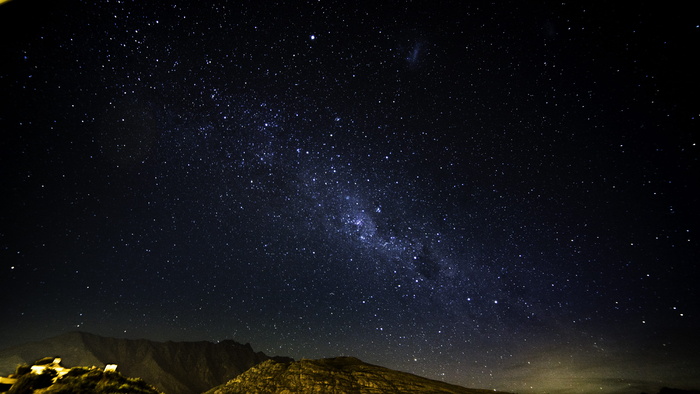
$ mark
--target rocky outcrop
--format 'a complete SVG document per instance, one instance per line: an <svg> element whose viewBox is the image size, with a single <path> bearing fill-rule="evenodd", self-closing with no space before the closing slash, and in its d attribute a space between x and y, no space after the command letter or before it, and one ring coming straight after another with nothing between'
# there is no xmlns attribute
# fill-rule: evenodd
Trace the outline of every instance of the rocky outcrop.
<svg viewBox="0 0 700 394"><path fill-rule="evenodd" d="M118 371L126 376L143 378L161 391L170 394L191 394L200 393L234 378L251 367L271 358L261 352L255 352L249 344L242 344L229 340L217 343L207 342L157 342L146 340L134 340L110 338L79 332L72 332L42 341L11 348L0 351L0 374L6 375L13 372L19 363L31 363L37 359L49 355L62 357L63 364L69 367L78 365L97 366L101 367L107 364L118 364ZM290 361L291 358L276 358L281 361Z"/></svg>
<svg viewBox="0 0 700 394"><path fill-rule="evenodd" d="M223 385L210 390L205 394L263 394L319 393L330 394L344 394L348 393L363 394L394 393L433 393L456 394L475 394L498 393L491 390L470 389L401 372L365 363L351 356L317 360L303 360L295 362L278 362L270 359L254 367Z"/></svg>
<svg viewBox="0 0 700 394"><path fill-rule="evenodd" d="M5 387L8 393L25 394L56 394L77 393L104 394L124 393L137 394L164 394L140 378L128 378L114 371L106 371L96 368L76 367L69 369L62 367L58 361L41 365L36 364L29 368L20 368L11 383L11 387ZM42 367L37 369L33 367Z"/></svg>

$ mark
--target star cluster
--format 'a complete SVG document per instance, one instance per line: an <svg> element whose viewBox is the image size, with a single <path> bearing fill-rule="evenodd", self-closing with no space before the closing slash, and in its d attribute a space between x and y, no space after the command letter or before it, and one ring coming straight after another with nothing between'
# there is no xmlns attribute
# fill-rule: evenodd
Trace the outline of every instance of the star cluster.
<svg viewBox="0 0 700 394"><path fill-rule="evenodd" d="M2 92L0 164L6 201L0 213L1 283L6 322L0 325L4 346L69 330L164 340L238 339L271 354L311 358L353 354L367 361L463 385L526 392L599 388L637 391L649 382L699 384L688 378L700 363L685 351L699 348L691 333L698 328L698 140L697 62L690 54L700 32L693 18L643 6L602 8L563 3L519 4L396 2L368 5L328 1L153 4L127 1L72 1L52 5L16 0L0 5L4 42L0 72ZM640 365L662 358L669 368L645 373ZM22 26L5 22L22 18Z"/></svg>

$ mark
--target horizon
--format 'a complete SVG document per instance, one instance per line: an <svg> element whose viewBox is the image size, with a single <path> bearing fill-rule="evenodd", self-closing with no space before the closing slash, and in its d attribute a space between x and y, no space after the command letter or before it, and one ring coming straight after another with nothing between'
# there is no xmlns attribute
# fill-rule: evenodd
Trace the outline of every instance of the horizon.
<svg viewBox="0 0 700 394"><path fill-rule="evenodd" d="M603 377L582 377L574 371L568 371L566 375L553 379L557 384L548 386L539 381L540 385L538 389L521 387L520 391L511 389L512 387L522 386L522 381L530 379L518 374L501 382L502 387L485 387L471 386L461 383L433 377L427 376L409 369L388 368L409 373L422 377L469 388L503 391L517 393L589 393L593 391L605 393L638 393L646 392L652 394L663 388L670 388L684 390L697 390L698 386L679 384L675 384L671 381L653 381L653 379L633 379L607 374ZM184 340L152 339L140 336L134 337L105 336L91 332L81 331L68 331L53 336L8 347L0 347L0 352L16 347L57 338L73 334L84 334L109 339L117 339L133 341L147 341L162 344L175 343L208 343L217 344L230 341L242 346L249 346L255 352L261 352L268 357L290 357L294 361L328 359L343 357L352 357L368 364L387 368L386 365L372 362L352 354L308 358L303 356L293 357L286 354L272 354L264 349L259 349L254 344L247 342L241 342L233 338L217 340ZM556 375L557 368L562 368L561 361L549 361L550 369L542 372L551 375ZM69 368L81 366L71 362L60 355L42 356L40 358L58 356L62 358L62 364ZM663 366L651 364L643 362L653 369ZM601 389L601 382L606 382L607 390ZM591 368L593 365L583 366L579 365L579 369ZM597 366L603 370L610 368L609 363L603 367Z"/></svg>

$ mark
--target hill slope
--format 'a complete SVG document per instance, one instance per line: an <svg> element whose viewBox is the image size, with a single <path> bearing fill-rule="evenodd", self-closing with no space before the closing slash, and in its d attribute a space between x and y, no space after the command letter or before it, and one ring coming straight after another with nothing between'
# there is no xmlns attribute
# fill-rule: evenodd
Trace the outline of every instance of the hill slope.
<svg viewBox="0 0 700 394"><path fill-rule="evenodd" d="M278 362L270 359L254 367L223 385L210 390L206 394L249 394L316 393L334 394L349 393L362 394L397 393L483 394L490 393L499 393L489 390L469 389L366 363L350 356L317 360L303 360L295 362Z"/></svg>
<svg viewBox="0 0 700 394"><path fill-rule="evenodd" d="M87 365L102 366L111 363L118 364L118 370L125 376L142 378L160 390L170 394L190 394L199 393L228 381L253 366L271 358L261 352L254 352L249 344L242 344L229 340L218 343L204 342L157 342L146 340L134 340L109 338L81 332L72 332L44 340L6 349L0 351L0 373L6 375L14 371L19 363L30 363L39 358L47 356L60 356L66 366ZM286 357L279 360L292 360Z"/></svg>
<svg viewBox="0 0 700 394"><path fill-rule="evenodd" d="M163 394L140 378L127 378L117 372L105 372L96 368L75 367L71 369L54 381L54 377L58 375L57 371L49 368L39 374L33 373L27 368L23 374L17 376L17 382L9 389L9 394L59 394L74 393L108 394L117 393L146 394Z"/></svg>

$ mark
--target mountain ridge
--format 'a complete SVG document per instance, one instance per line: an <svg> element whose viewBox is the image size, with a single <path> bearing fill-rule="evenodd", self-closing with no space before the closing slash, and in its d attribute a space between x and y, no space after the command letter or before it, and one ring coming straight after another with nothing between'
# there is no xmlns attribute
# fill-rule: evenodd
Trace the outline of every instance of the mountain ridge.
<svg viewBox="0 0 700 394"><path fill-rule="evenodd" d="M242 344L232 340L227 340L215 343L205 341L191 342L158 342L145 339L125 339L104 337L80 331L72 331L50 338L0 350L0 373L7 375L15 370L17 364L30 363L45 356L60 356L67 366L118 364L119 371L125 376L142 378L162 391L171 394L191 394L200 393L228 381L256 364L272 358L261 352L255 352L250 344ZM286 357L274 357L283 361L293 359Z"/></svg>
<svg viewBox="0 0 700 394"><path fill-rule="evenodd" d="M268 360L261 363L222 385L209 390L204 394L285 394L299 392L309 393L342 394L350 393L358 394L402 393L427 394L484 394L488 393L507 394L492 390L472 389L426 378L416 375L366 363L354 357L338 357L314 360L304 359L298 361L282 361Z"/></svg>

